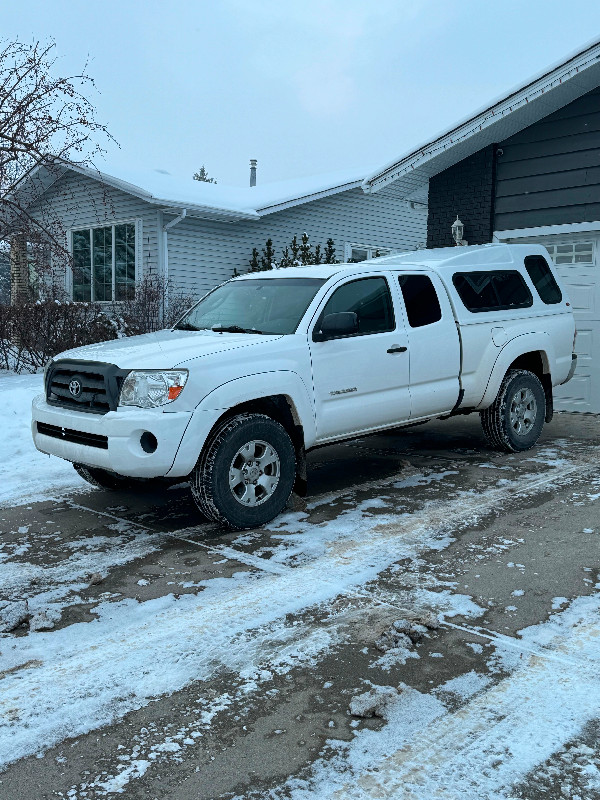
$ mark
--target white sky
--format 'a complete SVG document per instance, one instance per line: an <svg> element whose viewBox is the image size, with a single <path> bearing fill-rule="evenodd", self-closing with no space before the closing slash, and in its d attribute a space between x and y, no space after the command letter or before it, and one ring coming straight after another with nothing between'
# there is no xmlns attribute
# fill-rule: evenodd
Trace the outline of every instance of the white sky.
<svg viewBox="0 0 600 800"><path fill-rule="evenodd" d="M111 148L107 161L114 173L121 166L167 170L178 175L191 175L202 163L220 183L247 186L250 158L258 158L259 182L365 166L365 173L405 152L600 34L600 3L596 0L504 0L503 4L484 0L250 0L103 0L99 3L70 0L31 0L26 4L3 1L1 38L55 38L62 72L79 70L90 55L89 73L95 78L99 93L90 97L122 149Z"/></svg>

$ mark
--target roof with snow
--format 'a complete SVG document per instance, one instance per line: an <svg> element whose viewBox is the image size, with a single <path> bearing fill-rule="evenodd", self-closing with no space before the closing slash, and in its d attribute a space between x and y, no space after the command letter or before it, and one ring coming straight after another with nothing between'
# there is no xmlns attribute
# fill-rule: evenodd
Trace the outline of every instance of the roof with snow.
<svg viewBox="0 0 600 800"><path fill-rule="evenodd" d="M600 41L595 41L500 97L488 105L394 161L373 172L363 182L364 192L375 192L386 186L402 199L426 201L428 179L487 146L504 140L568 104L600 85Z"/></svg>
<svg viewBox="0 0 600 800"><path fill-rule="evenodd" d="M118 176L93 168L70 164L53 162L46 165L40 165L22 179L17 191L30 195L32 201L38 198L69 170L97 180L138 197L167 211L178 213L185 208L188 215L200 217L215 217L228 220L255 219L287 208L360 187L367 170L337 172L276 182L253 187L235 187L198 181L191 178L180 178L162 169L148 170L119 170Z"/></svg>

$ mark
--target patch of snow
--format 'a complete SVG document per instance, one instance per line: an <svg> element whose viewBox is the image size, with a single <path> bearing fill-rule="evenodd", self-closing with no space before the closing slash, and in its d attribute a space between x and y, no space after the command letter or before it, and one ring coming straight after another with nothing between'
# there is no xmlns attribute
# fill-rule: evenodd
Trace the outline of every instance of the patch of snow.
<svg viewBox="0 0 600 800"><path fill-rule="evenodd" d="M459 474L458 470L449 470L437 473L421 474L413 475L393 484L394 488L400 489L405 488L409 488L428 485L434 482L438 482L444 480L447 476Z"/></svg>
<svg viewBox="0 0 600 800"><path fill-rule="evenodd" d="M0 395L2 399L2 436L0 442L0 462L5 465L0 491L0 505L18 505L43 499L54 492L82 488L86 485L74 470L70 463L59 458L43 454L34 447L31 432L31 404L34 397L43 392L43 378L42 374L20 375L0 371ZM19 530L20 534L28 531Z"/></svg>
<svg viewBox="0 0 600 800"><path fill-rule="evenodd" d="M491 677L472 671L469 672L447 681L436 689L436 693L447 692L454 694L464 699L470 698L487 687L491 682Z"/></svg>
<svg viewBox="0 0 600 800"><path fill-rule="evenodd" d="M349 705L350 714L355 717L367 718L374 717L387 718L387 714L388 708L392 702L398 698L398 691L395 687L387 686L373 685L369 690L352 698Z"/></svg>
<svg viewBox="0 0 600 800"><path fill-rule="evenodd" d="M467 642L466 646L472 649L475 653L479 654L483 652L483 645L479 643L471 642Z"/></svg>
<svg viewBox="0 0 600 800"><path fill-rule="evenodd" d="M367 800L406 797L416 800L429 800L433 797L462 798L505 798L514 796L510 789L580 733L584 726L597 716L597 704L589 701L600 694L600 681L597 666L600 655L600 638L596 635L600 622L600 594L575 600L569 608L539 625L521 631L521 640L512 640L516 646L504 649L508 657L504 665L512 674L489 688L481 691L455 712L448 713L440 701L414 690L401 693L397 702L390 705L387 725L379 731L361 730L349 744L329 740L328 749L334 754L314 764L308 777L289 779L283 787L271 793L272 798L290 797L294 800ZM595 765L589 772L590 782L598 779Z"/></svg>

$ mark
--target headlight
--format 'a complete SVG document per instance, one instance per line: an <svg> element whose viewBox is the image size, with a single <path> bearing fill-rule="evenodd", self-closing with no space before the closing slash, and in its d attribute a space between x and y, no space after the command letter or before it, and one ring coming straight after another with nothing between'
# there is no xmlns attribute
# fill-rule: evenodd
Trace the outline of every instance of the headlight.
<svg viewBox="0 0 600 800"><path fill-rule="evenodd" d="M119 401L120 406L128 405L146 408L152 408L164 405L174 401L181 394L188 377L188 370L171 370L165 371L153 370L143 371L133 370L127 375L122 386Z"/></svg>

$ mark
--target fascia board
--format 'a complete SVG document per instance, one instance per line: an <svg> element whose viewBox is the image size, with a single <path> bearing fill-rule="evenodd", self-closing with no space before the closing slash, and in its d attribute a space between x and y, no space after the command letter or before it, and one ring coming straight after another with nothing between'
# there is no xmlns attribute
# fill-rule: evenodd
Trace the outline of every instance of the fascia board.
<svg viewBox="0 0 600 800"><path fill-rule="evenodd" d="M258 216L264 216L303 204L328 197L346 191L361 187L363 182L360 180L345 184L325 190L296 198L291 200L262 207L257 209Z"/></svg>
<svg viewBox="0 0 600 800"><path fill-rule="evenodd" d="M420 169L442 153L452 150L454 163L492 142L504 139L575 99L600 84L600 44L597 40L551 69L545 70L526 83L502 96L411 151L400 158L388 163L363 181L362 187L365 192L373 192L390 182ZM499 135L498 123L506 121L518 111L530 107L524 125L514 118L514 124L505 126L507 131ZM421 176L422 181L442 170L438 168ZM462 155L458 148L459 144L467 145ZM467 144L471 139L472 143L470 149Z"/></svg>

